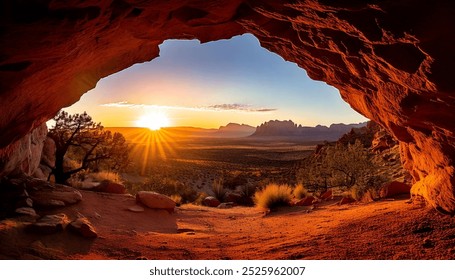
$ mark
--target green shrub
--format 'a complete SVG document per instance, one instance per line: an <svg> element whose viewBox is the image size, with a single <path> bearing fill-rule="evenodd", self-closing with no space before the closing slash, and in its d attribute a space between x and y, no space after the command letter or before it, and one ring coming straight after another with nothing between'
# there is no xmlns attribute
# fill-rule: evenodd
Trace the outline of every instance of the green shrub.
<svg viewBox="0 0 455 280"><path fill-rule="evenodd" d="M308 196L308 190L302 185L304 184L299 184L293 189L292 193L295 198L300 200L301 199L306 198L304 197Z"/></svg>
<svg viewBox="0 0 455 280"><path fill-rule="evenodd" d="M292 190L289 186L285 185L269 184L265 188L261 190L256 192L254 199L257 206L261 208L268 209L276 208L276 207L288 205L291 199L292 195Z"/></svg>

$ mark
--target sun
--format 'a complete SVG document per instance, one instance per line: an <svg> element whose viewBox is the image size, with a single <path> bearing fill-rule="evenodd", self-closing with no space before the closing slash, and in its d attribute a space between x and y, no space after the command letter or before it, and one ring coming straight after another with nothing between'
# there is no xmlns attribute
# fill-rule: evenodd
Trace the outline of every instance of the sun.
<svg viewBox="0 0 455 280"><path fill-rule="evenodd" d="M147 128L151 130L158 130L162 128L162 127L166 127L170 125L170 121L166 114L162 112L150 112L146 114L141 116L136 122L136 126L141 127Z"/></svg>

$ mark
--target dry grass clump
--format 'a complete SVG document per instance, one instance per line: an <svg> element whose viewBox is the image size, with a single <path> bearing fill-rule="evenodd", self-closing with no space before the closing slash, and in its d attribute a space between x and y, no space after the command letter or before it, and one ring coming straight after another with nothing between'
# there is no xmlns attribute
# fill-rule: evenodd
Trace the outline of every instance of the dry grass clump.
<svg viewBox="0 0 455 280"><path fill-rule="evenodd" d="M308 191L301 183L297 185L296 185L292 192L292 193L295 198L300 200L301 199L306 198L304 197L308 196Z"/></svg>
<svg viewBox="0 0 455 280"><path fill-rule="evenodd" d="M174 194L169 197L175 202L177 206L181 205L183 200L182 196L178 194Z"/></svg>
<svg viewBox="0 0 455 280"><path fill-rule="evenodd" d="M91 181L101 182L107 180L111 182L120 183L121 181L120 175L118 173L114 172L104 171L99 171L101 172L91 173L87 176L89 177L93 180Z"/></svg>
<svg viewBox="0 0 455 280"><path fill-rule="evenodd" d="M226 191L224 187L224 182L222 178L221 178L214 180L214 181L212 185L212 190L214 194L214 197L218 199L220 202L224 201L224 197L226 193Z"/></svg>
<svg viewBox="0 0 455 280"><path fill-rule="evenodd" d="M271 209L279 206L283 206L288 205L291 200L292 196L292 190L289 186L285 185L269 184L263 189L255 193L254 199L257 206L264 209Z"/></svg>

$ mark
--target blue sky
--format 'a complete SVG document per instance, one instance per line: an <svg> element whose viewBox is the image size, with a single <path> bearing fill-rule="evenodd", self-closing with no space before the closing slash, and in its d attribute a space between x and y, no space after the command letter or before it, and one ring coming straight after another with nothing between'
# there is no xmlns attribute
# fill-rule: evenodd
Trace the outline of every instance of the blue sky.
<svg viewBox="0 0 455 280"><path fill-rule="evenodd" d="M247 34L227 40L223 40L201 44L196 40L169 40L160 45L160 56L150 62L138 64L101 80L95 88L84 95L80 101L66 110L72 113L87 111L96 121L100 121L106 126L134 126L138 118L145 114L158 112L166 115L172 126L193 126L211 128L233 122L249 124L255 126L272 119L286 120L290 119L299 124L308 125L339 123L357 123L367 120L352 109L339 96L338 90L321 82L310 80L305 71L293 63L284 61L281 57L261 47L254 36Z"/></svg>

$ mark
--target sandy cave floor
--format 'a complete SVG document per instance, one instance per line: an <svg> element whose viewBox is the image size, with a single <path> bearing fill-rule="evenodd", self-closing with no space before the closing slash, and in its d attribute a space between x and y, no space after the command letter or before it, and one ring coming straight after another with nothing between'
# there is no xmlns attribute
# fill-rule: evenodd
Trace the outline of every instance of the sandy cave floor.
<svg viewBox="0 0 455 280"><path fill-rule="evenodd" d="M275 259L455 259L455 222L453 218L439 214L435 210L409 203L405 200L387 200L362 204L354 204L338 206L335 201L324 202L316 209L312 211L307 207L284 208L265 216L263 211L255 208L237 207L230 209L209 208L200 206L186 205L177 208L173 215L163 211L148 209L141 213L135 213L125 210L136 203L131 196L96 193L84 191L82 202L67 208L52 211L47 213L64 213L73 218L81 215L89 218L100 236L93 240L88 240L67 231L46 235L39 235L26 232L24 228L27 222L18 220L5 220L0 222L0 258L7 259Z"/></svg>

